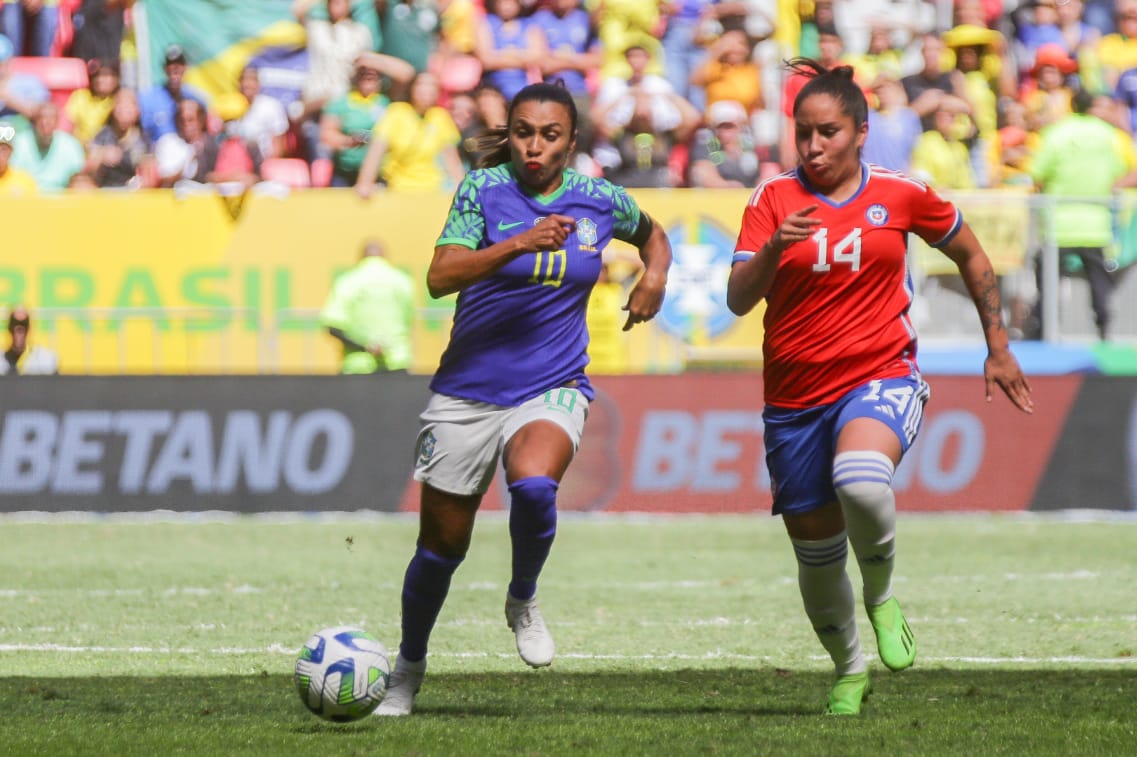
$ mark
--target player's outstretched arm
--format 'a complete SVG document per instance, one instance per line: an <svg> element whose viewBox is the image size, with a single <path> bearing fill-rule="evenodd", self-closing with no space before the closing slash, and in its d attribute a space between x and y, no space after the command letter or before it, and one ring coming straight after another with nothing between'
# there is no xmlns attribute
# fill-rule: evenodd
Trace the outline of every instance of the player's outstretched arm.
<svg viewBox="0 0 1137 757"><path fill-rule="evenodd" d="M668 237L660 225L652 221L651 230L647 238L639 248L639 254L645 268L630 294L627 302L623 308L629 314L622 330L628 331L634 324L651 320L660 310L664 299L668 273L672 260L672 251Z"/></svg>
<svg viewBox="0 0 1137 757"><path fill-rule="evenodd" d="M997 280L989 259L969 226L965 223L958 233L942 250L957 266L977 309L988 350L984 366L986 397L990 403L996 384L1017 408L1028 413L1034 412L1030 386L1009 346L1009 341L1002 317L1002 305Z"/></svg>
<svg viewBox="0 0 1137 757"><path fill-rule="evenodd" d="M476 250L457 244L447 244L436 247L427 275L428 292L435 298L454 293L493 274L508 262L521 254L559 249L569 234L576 230L575 220L568 216L552 213L533 227L485 248Z"/></svg>

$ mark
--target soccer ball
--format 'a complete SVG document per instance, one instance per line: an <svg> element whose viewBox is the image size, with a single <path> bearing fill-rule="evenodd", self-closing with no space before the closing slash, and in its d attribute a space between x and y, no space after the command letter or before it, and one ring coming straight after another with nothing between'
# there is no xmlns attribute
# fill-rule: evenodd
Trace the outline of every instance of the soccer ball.
<svg viewBox="0 0 1137 757"><path fill-rule="evenodd" d="M387 651L381 642L359 627L328 627L313 635L302 647L295 664L294 679L301 700L310 711L322 718L337 722L348 722L362 718L373 712L385 696L391 667Z"/></svg>

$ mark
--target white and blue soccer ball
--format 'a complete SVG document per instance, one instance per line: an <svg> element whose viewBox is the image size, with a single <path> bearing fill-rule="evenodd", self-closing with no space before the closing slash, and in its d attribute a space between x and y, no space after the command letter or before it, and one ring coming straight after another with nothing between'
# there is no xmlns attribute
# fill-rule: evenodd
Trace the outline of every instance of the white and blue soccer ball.
<svg viewBox="0 0 1137 757"><path fill-rule="evenodd" d="M294 669L294 680L301 700L310 711L324 719L337 722L349 722L367 716L376 709L386 694L391 668L389 656L383 644L361 628L344 626L323 629L312 636L300 650Z"/></svg>

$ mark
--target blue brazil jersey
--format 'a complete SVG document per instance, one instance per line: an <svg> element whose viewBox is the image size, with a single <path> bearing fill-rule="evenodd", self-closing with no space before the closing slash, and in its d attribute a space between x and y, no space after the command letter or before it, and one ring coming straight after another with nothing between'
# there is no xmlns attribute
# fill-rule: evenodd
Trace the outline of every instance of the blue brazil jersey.
<svg viewBox="0 0 1137 757"><path fill-rule="evenodd" d="M492 275L460 291L450 339L430 388L438 393L505 406L516 406L550 389L574 383L591 400L594 395L585 375L588 340L585 309L601 268L601 253L612 238L630 241L640 221L640 209L622 188L607 181L565 170L561 186L549 195L535 195L519 184L509 164L470 171L457 189L438 245L455 244L479 250L504 240L556 213L576 220L576 230L567 237L563 249L521 254Z"/></svg>

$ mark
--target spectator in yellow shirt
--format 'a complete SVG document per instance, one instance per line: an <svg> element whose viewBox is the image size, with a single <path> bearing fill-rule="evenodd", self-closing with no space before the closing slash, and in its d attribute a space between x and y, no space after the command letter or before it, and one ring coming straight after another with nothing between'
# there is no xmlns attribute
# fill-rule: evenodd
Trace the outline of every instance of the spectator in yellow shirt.
<svg viewBox="0 0 1137 757"><path fill-rule="evenodd" d="M474 52L480 13L478 6L471 0L440 0L437 4L440 16L440 26L439 53L444 57L451 55L468 55Z"/></svg>
<svg viewBox="0 0 1137 757"><path fill-rule="evenodd" d="M945 95L934 113L934 129L923 133L917 141L912 153L911 170L913 176L930 184L938 190L968 190L976 188L976 180L969 156L968 146L956 136L956 117L969 112L966 102L952 95Z"/></svg>
<svg viewBox="0 0 1137 757"><path fill-rule="evenodd" d="M663 49L660 40L662 36L661 4L655 0L594 0L587 4L597 18L597 28L603 54L600 75L602 79L617 77L627 78L632 72L623 53L632 46L642 47L649 54L648 73L662 74Z"/></svg>
<svg viewBox="0 0 1137 757"><path fill-rule="evenodd" d="M903 51L894 45L892 37L892 29L885 21L878 19L869 19L869 47L865 53L858 55L847 55L845 61L854 68L856 81L866 90L873 86L881 75L896 76L897 80L903 68L902 61Z"/></svg>
<svg viewBox="0 0 1137 757"><path fill-rule="evenodd" d="M764 102L761 90L761 68L752 58L752 48L744 32L739 29L723 32L711 45L707 61L693 72L691 79L693 86L704 88L706 106L725 100L741 103L747 112L751 113L764 107Z"/></svg>
<svg viewBox="0 0 1137 757"><path fill-rule="evenodd" d="M962 95L967 101L976 133L968 145L976 184L983 187L991 186L991 176L996 172L997 164L991 157L997 154L998 134L998 95L1014 95L1013 66L1006 57L1006 41L998 31L971 24L958 24L941 36L955 55L955 67L964 82ZM965 134L971 129L965 118L957 118L957 128ZM1012 80L1004 81L1009 74Z"/></svg>
<svg viewBox="0 0 1137 757"><path fill-rule="evenodd" d="M429 72L419 72L411 82L410 102L395 102L389 106L372 131L369 145L354 188L364 198L371 196L379 176L393 190L411 190L438 191L458 184L466 173L457 147L462 137L449 112L439 105L440 87L437 77Z"/></svg>
<svg viewBox="0 0 1137 757"><path fill-rule="evenodd" d="M1043 128L1067 115L1072 111L1071 102L1074 90L1068 77L1077 71L1078 65L1061 46L1055 43L1041 45L1036 52L1035 63L1031 71L1031 79L1024 87L1024 93L1019 99L1026 107L1028 124L1031 131L1040 132Z"/></svg>
<svg viewBox="0 0 1137 757"><path fill-rule="evenodd" d="M1029 129L1026 106L1017 100L1007 103L1003 113L1003 125L999 131L999 150L1000 164L994 185L1004 187L1013 187L1033 189L1033 179L1029 172L1030 157L1036 152L1041 143L1041 136Z"/></svg>
<svg viewBox="0 0 1137 757"><path fill-rule="evenodd" d="M1116 32L1101 37L1091 55L1100 65L1101 69L1100 73L1101 81L1092 81L1087 83L1094 92L1113 92L1116 86L1121 73L1128 69L1137 67L1137 0L1119 0L1116 5Z"/></svg>
<svg viewBox="0 0 1137 757"><path fill-rule="evenodd" d="M586 314L589 336L589 370L593 375L626 373L627 367L627 349L626 336L622 330L624 320L621 308L626 297L623 283L613 278L610 263L603 262L597 283L590 293Z"/></svg>
<svg viewBox="0 0 1137 757"><path fill-rule="evenodd" d="M111 64L98 61L92 61L89 87L75 90L70 95L64 108L64 113L71 126L71 131L84 147L88 146L93 138L106 124L114 105L115 97L120 85L120 77L118 69Z"/></svg>

